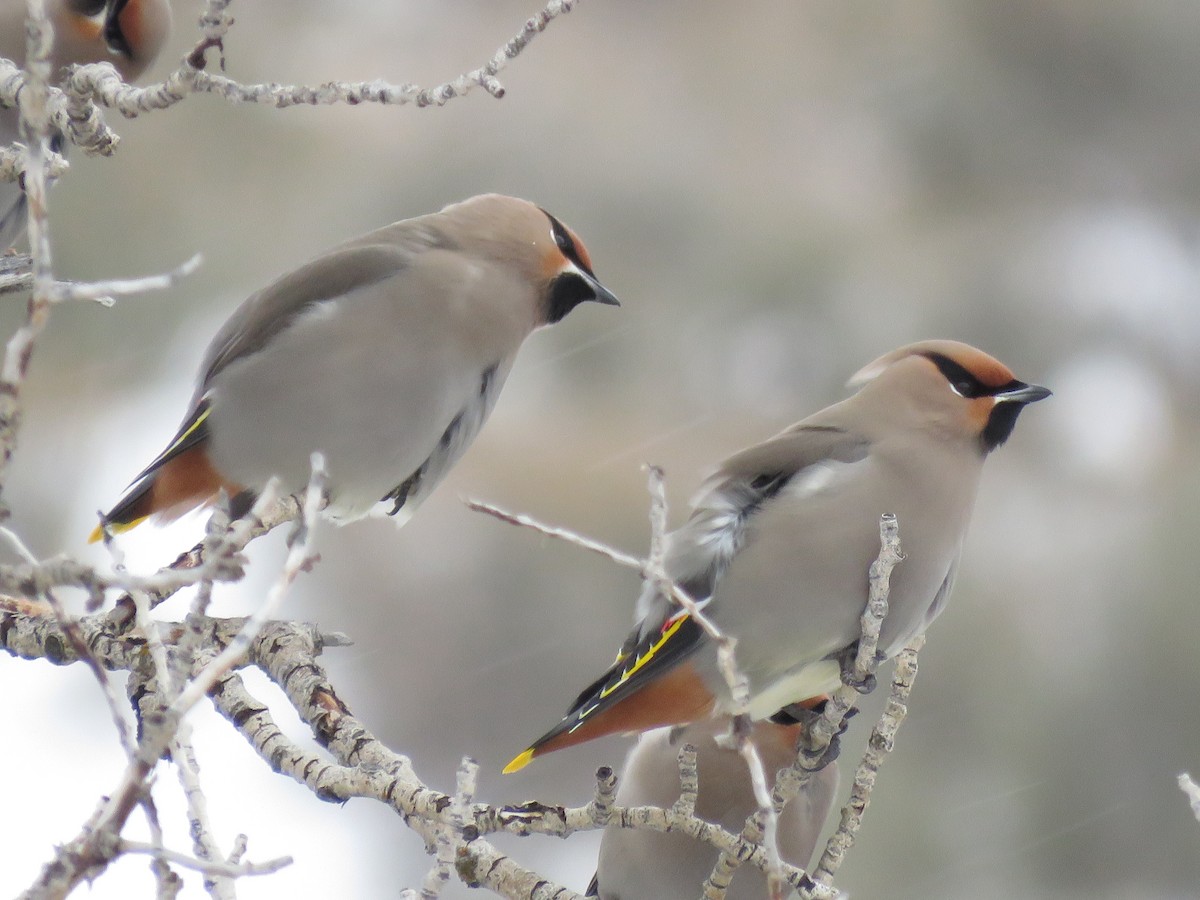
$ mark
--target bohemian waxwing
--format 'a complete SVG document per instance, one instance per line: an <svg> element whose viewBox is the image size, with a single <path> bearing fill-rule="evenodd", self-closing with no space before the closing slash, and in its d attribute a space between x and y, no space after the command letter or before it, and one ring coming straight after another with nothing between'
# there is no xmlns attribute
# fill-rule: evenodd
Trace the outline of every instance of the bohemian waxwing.
<svg viewBox="0 0 1200 900"><path fill-rule="evenodd" d="M55 80L65 66L110 61L126 81L131 81L147 68L165 44L171 26L171 11L167 0L46 0L45 6L54 34L50 60ZM26 44L25 20L27 9L25 0L0 0L0 56L24 66ZM0 182L0 253L21 237L26 223L25 196L18 182ZM16 109L0 108L0 148L19 140L19 115ZM52 135L53 149L59 153L64 149L62 135Z"/></svg>
<svg viewBox="0 0 1200 900"><path fill-rule="evenodd" d="M737 834L757 807L745 759L734 749L719 746L714 739L728 729L728 721L710 719L688 725L657 729L642 735L628 756L620 781L616 801L623 807L650 805L670 809L680 794L678 752L685 743L695 745L699 786L694 814ZM602 838L597 873L587 894L606 900L695 900L718 857L716 849L682 834L608 827ZM831 763L813 774L801 792L783 808L778 821L778 847L783 861L806 869L833 802L838 783L837 763ZM755 722L751 735L767 773L767 789L772 788L777 771L793 763L802 726ZM766 880L758 869L746 866L736 872L726 896L730 900L759 900L768 896Z"/></svg>
<svg viewBox="0 0 1200 900"><path fill-rule="evenodd" d="M490 413L524 339L536 328L557 322L584 300L616 305L618 300L596 280L587 250L570 229L531 202L485 194L447 207L439 212L395 223L335 247L246 299L221 328L207 350L188 412L169 446L140 473L123 499L102 520L115 531L127 530L153 514L175 515L213 500L221 488L242 505L274 475L288 492L302 489L310 477L310 454L323 452L329 473L327 514L337 522L357 519L378 508L404 522L468 447Z"/></svg>
<svg viewBox="0 0 1200 900"><path fill-rule="evenodd" d="M790 705L825 694L840 683L840 665L858 641L869 567L879 551L879 523L882 513L896 513L905 558L891 577L890 610L883 624L878 648L889 659L938 615L949 595L985 457L1008 438L1024 405L1050 396L1047 389L1017 381L1006 365L963 343L941 340L913 344L884 355L861 370L850 382L862 388L854 395L727 459L699 493L688 521L668 537L666 571L725 635L736 638L736 665L750 682L749 716L761 720ZM696 721L734 711L728 686L718 669L716 645L687 613L648 584L638 601L639 625L626 641L611 668L582 692L564 719L505 768L514 772L539 755L604 735Z"/></svg>

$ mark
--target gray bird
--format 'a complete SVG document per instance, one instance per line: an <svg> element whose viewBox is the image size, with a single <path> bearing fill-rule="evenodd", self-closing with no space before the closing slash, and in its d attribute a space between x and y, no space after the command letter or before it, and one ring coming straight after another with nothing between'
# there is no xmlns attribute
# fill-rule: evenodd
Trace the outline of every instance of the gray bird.
<svg viewBox="0 0 1200 900"><path fill-rule="evenodd" d="M54 34L50 60L55 80L65 66L110 61L126 81L134 80L151 64L165 43L170 31L171 15L168 0L46 0L45 6ZM0 0L0 56L23 67L26 53L25 21L27 9L25 0ZM19 239L24 232L26 221L25 195L18 182L0 182L0 252ZM0 108L0 148L20 140L17 109ZM54 134L51 147L58 153L64 150L62 134Z"/></svg>
<svg viewBox="0 0 1200 900"><path fill-rule="evenodd" d="M905 558L892 575L889 613L883 624L878 649L890 658L940 613L950 592L985 458L1009 437L1024 406L1047 397L1050 390L1018 381L1007 367L981 351L962 343L940 340L911 344L880 357L851 379L859 392L725 461L700 492L688 522L669 536L666 570L725 634L736 639L736 663L750 683L749 715L756 720L827 693L839 684L841 665L855 647L867 594L867 572L879 549L879 519L884 512L897 514ZM609 670L582 692L563 720L505 767L516 772L536 756L605 735L702 720L714 713L734 713L729 687L718 668L716 646L689 614L648 584L638 602L640 621Z"/></svg>
<svg viewBox="0 0 1200 900"><path fill-rule="evenodd" d="M289 492L301 489L309 479L311 453L324 453L329 474L327 515L346 522L380 510L405 521L469 446L490 413L525 338L538 327L556 323L584 300L617 305L616 297L597 280L585 247L569 228L531 202L498 195L483 195L446 207L440 212L394 223L328 251L248 298L221 328L208 348L187 415L170 445L139 474L127 494L102 520L114 531L127 530L152 514L171 516L213 500L221 488L243 504L274 475Z"/></svg>
<svg viewBox="0 0 1200 900"><path fill-rule="evenodd" d="M680 795L678 752L684 743L695 745L699 783L694 815L736 834L757 807L745 760L736 750L719 746L714 739L729 729L727 721L710 719L688 725L657 729L643 734L630 752L620 779L616 801L624 807L649 805L669 809ZM694 900L716 861L719 851L686 835L608 827L602 838L597 871L587 895L607 900ZM812 775L801 793L786 805L778 818L777 844L783 861L806 869L839 787L837 763L831 763ZM751 735L766 771L768 791L773 785L776 772L794 762L801 727L764 721L755 723ZM726 896L730 900L759 900L768 896L766 879L758 869L744 865L735 874Z"/></svg>

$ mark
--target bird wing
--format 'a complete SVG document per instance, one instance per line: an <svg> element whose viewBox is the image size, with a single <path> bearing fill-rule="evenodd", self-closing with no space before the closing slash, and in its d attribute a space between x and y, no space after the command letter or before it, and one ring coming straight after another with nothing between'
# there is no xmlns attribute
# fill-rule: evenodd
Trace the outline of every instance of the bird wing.
<svg viewBox="0 0 1200 900"><path fill-rule="evenodd" d="M920 630L922 632L926 631L931 624L943 610L953 588L960 560L960 555L956 555L949 569L945 578L937 592L924 617Z"/></svg>
<svg viewBox="0 0 1200 900"><path fill-rule="evenodd" d="M692 598L702 604L711 598L722 574L745 544L747 524L787 486L806 473L815 475L822 464L858 462L866 457L870 446L869 440L846 429L828 425L806 425L801 423L762 443L749 448L727 459L702 487L693 500L693 510L687 522L669 536L666 566L669 576ZM676 605L648 583L638 603L639 620L660 623Z"/></svg>
<svg viewBox="0 0 1200 900"><path fill-rule="evenodd" d="M201 367L202 376L193 405L197 405L215 376L232 363L263 349L273 337L288 328L296 319L316 305L336 299L396 275L412 260L412 248L398 245L352 244L337 248L285 275L249 298L231 315L210 343Z"/></svg>
<svg viewBox="0 0 1200 900"><path fill-rule="evenodd" d="M315 305L334 300L358 288L371 285L402 271L410 255L399 247L371 245L348 245L331 252L283 277L245 301L225 324L211 342L202 367L203 376L181 425L165 449L134 478L122 499L106 516L115 522L146 493L156 472L172 460L189 450L206 443L210 435L208 419L212 406L206 392L213 377L231 363L261 350L269 341Z"/></svg>

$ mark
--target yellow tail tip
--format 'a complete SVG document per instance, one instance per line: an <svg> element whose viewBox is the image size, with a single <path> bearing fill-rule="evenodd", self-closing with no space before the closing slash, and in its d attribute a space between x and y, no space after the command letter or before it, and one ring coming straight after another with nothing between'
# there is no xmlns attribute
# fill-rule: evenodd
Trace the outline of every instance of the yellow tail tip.
<svg viewBox="0 0 1200 900"><path fill-rule="evenodd" d="M534 748L529 748L516 757L506 765L502 772L505 775L514 773L522 769L530 763L534 757L535 753Z"/></svg>
<svg viewBox="0 0 1200 900"><path fill-rule="evenodd" d="M142 516L127 522L120 523L116 522L110 522L106 524L109 532L114 535L121 534L133 529L146 520L150 516ZM88 543L93 544L103 540L104 534L105 524L103 523L95 527L88 537Z"/></svg>

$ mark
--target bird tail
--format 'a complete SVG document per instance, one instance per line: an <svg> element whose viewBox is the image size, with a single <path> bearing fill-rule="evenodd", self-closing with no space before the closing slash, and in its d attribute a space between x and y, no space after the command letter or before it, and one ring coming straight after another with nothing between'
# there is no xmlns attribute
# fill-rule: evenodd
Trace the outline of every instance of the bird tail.
<svg viewBox="0 0 1200 900"><path fill-rule="evenodd" d="M213 466L207 454L209 402L203 399L193 410L169 446L136 477L133 484L119 503L101 518L101 524L89 535L89 544L102 540L106 529L113 533L122 533L135 527L152 515L171 520L190 509L213 501L220 490L225 489L231 498L243 493L241 486L224 479Z"/></svg>
<svg viewBox="0 0 1200 900"><path fill-rule="evenodd" d="M191 509L214 501L222 488L232 497L239 497L245 492L237 485L223 479L213 467L203 446L196 446L174 456L139 478L116 506L101 518L101 524L94 529L89 537L90 544L102 540L106 528L116 535L135 528L152 515L161 520L171 521Z"/></svg>
<svg viewBox="0 0 1200 900"><path fill-rule="evenodd" d="M153 491L155 479L152 473L136 482L116 506L101 517L101 523L89 534L88 543L95 543L103 539L106 530L113 534L120 534L133 529L152 514Z"/></svg>
<svg viewBox="0 0 1200 900"><path fill-rule="evenodd" d="M638 732L657 727L695 721L710 715L715 699L689 658L704 637L704 631L687 613L679 613L645 636L634 634L608 670L580 694L568 713L558 724L510 762L503 770L506 775L521 770L535 757L613 733Z"/></svg>

